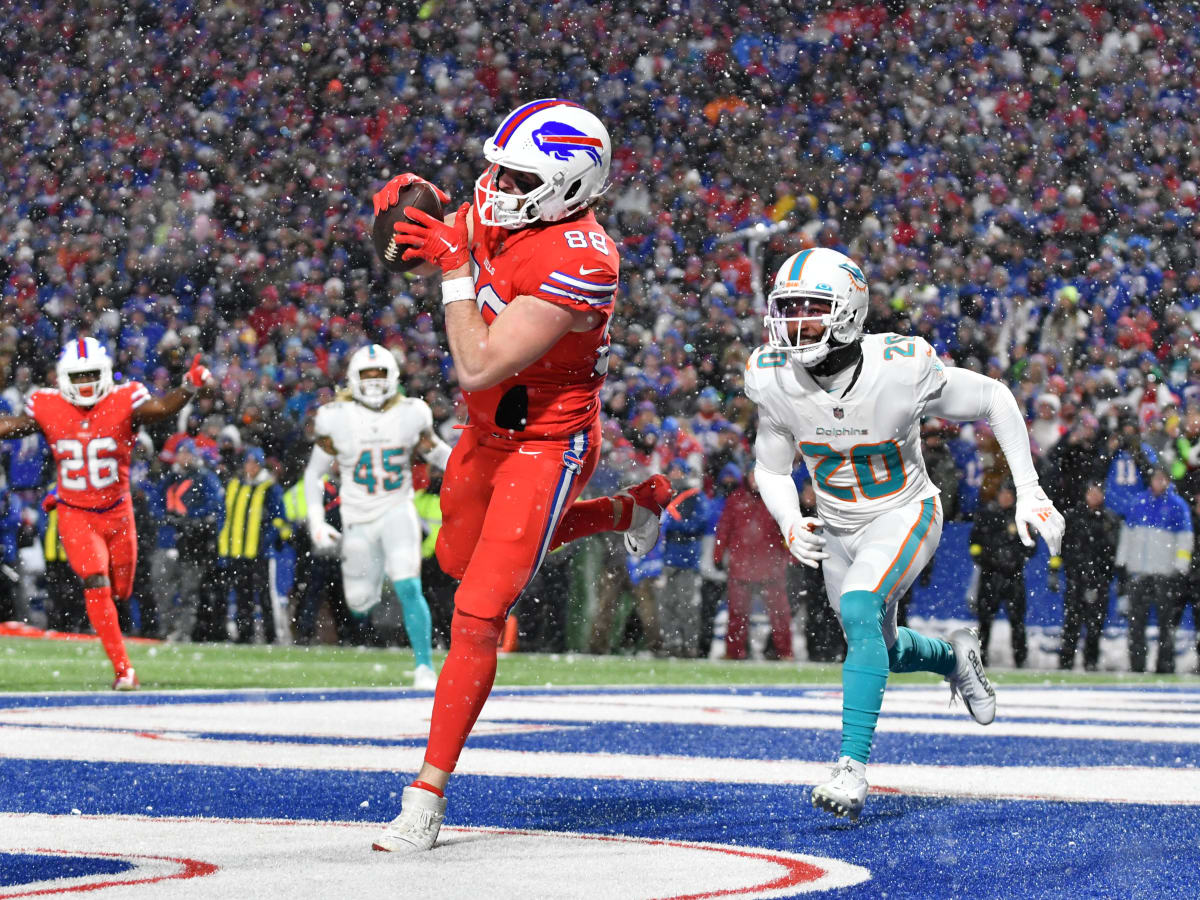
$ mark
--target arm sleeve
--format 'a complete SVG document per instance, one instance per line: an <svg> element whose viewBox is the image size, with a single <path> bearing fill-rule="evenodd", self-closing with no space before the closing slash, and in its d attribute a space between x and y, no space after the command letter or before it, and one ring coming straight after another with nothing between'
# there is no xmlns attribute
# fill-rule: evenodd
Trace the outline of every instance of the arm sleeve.
<svg viewBox="0 0 1200 900"><path fill-rule="evenodd" d="M310 534L315 532L317 526L324 523L324 477L331 469L334 458L315 443L305 471L305 483L304 488L307 518Z"/></svg>
<svg viewBox="0 0 1200 900"><path fill-rule="evenodd" d="M129 383L129 392L131 408L134 410L138 409L141 405L152 397L146 387L140 382L134 381Z"/></svg>
<svg viewBox="0 0 1200 900"><path fill-rule="evenodd" d="M1012 393L1000 382L968 370L955 368L945 371L946 383L939 395L931 399L924 410L928 414L960 422L986 419L992 429L1009 465L1018 494L1038 483L1024 419Z"/></svg>

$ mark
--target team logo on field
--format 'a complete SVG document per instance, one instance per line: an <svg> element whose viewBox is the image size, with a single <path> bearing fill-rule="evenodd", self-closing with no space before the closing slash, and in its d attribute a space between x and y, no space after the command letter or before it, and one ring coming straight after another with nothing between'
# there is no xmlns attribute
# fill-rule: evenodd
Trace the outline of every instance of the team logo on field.
<svg viewBox="0 0 1200 900"><path fill-rule="evenodd" d="M531 134L537 148L561 161L569 161L575 152L582 152L588 155L597 167L601 164L599 152L603 145L600 139L592 137L564 123L548 121Z"/></svg>
<svg viewBox="0 0 1200 900"><path fill-rule="evenodd" d="M835 419L840 420L844 418L844 409L841 407L834 407L832 412Z"/></svg>

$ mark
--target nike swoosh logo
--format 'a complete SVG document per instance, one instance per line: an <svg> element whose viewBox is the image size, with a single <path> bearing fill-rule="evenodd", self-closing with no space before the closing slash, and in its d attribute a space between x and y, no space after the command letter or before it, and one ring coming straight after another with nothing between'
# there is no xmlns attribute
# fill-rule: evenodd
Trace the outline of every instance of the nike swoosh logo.
<svg viewBox="0 0 1200 900"><path fill-rule="evenodd" d="M541 451L526 451L523 447L519 447L518 452L523 455L540 455Z"/></svg>
<svg viewBox="0 0 1200 900"><path fill-rule="evenodd" d="M444 238L439 238L446 246L449 252L455 252L458 248L457 244L452 244Z"/></svg>
<svg viewBox="0 0 1200 900"><path fill-rule="evenodd" d="M602 268L588 268L580 267L579 272L580 276L586 276L602 272L605 270Z"/></svg>

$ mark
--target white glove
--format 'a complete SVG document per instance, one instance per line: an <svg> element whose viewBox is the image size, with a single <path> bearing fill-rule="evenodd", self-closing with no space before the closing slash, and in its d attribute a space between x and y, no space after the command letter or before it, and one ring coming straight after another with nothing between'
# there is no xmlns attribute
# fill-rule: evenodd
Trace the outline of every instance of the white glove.
<svg viewBox="0 0 1200 900"><path fill-rule="evenodd" d="M1018 496L1016 505L1015 518L1018 534L1026 547L1035 547L1035 540L1031 533L1030 528L1045 539L1052 557L1059 555L1063 536L1065 531L1065 521L1062 515L1054 506L1040 486L1034 486L1027 489Z"/></svg>
<svg viewBox="0 0 1200 900"><path fill-rule="evenodd" d="M806 517L801 513L797 512L784 531L785 541L791 554L801 563L812 568L818 568L823 560L830 556L823 548L826 542L820 531L824 526L823 521L816 517Z"/></svg>
<svg viewBox="0 0 1200 900"><path fill-rule="evenodd" d="M310 532L314 549L323 552L329 552L336 549L341 539L341 533L324 521L310 523Z"/></svg>

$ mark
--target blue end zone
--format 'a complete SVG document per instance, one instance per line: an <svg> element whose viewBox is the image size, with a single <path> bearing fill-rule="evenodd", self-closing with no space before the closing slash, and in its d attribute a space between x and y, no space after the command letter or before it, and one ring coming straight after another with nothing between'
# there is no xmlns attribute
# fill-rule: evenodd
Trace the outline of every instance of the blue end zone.
<svg viewBox="0 0 1200 900"><path fill-rule="evenodd" d="M87 876L119 874L134 868L133 864L122 860L91 857L73 857L27 853L10 853L0 852L0 887L27 885L58 879Z"/></svg>
<svg viewBox="0 0 1200 900"><path fill-rule="evenodd" d="M1200 809L1188 807L933 799L873 794L863 817L854 826L812 812L807 789L778 786L456 776L447 815L447 825L476 825L617 834L747 845L828 856L868 867L872 880L837 894L844 897L1029 897L1196 896L1200 891ZM6 811L64 813L75 807L86 813L385 822L396 814L406 776L397 774L62 762L0 759L0 782L15 787L0 803Z"/></svg>

